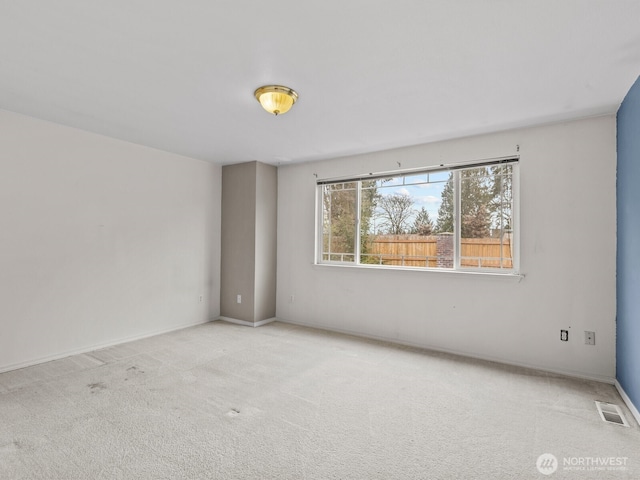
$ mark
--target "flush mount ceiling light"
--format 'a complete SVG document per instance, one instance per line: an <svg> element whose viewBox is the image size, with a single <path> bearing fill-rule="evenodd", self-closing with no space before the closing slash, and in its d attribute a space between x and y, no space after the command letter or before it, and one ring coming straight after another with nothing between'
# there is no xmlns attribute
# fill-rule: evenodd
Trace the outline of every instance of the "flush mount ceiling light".
<svg viewBox="0 0 640 480"><path fill-rule="evenodd" d="M274 85L267 85L259 88L254 92L255 97L266 111L276 116L287 112L298 99L298 94L292 89L284 86Z"/></svg>

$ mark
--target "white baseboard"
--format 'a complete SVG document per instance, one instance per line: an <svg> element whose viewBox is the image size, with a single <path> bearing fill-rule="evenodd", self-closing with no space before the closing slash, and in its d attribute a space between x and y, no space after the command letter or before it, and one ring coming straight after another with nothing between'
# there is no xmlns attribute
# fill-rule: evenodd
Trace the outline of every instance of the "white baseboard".
<svg viewBox="0 0 640 480"><path fill-rule="evenodd" d="M462 351L402 340L336 328L319 325L293 321L277 317L277 321L312 328L365 338L427 350L455 355L463 357L492 362L551 373L568 377L596 381L613 385L615 381L614 377L599 375L591 375L569 370L555 369L537 365L511 361L496 357L475 354Z"/></svg>
<svg viewBox="0 0 640 480"><path fill-rule="evenodd" d="M2 373L28 367L71 356L90 352L101 349L142 339L207 323L214 321L208 318L207 320L156 330L142 334L135 335L124 337L118 339L66 351L13 364L7 365L0 365L0 373Z"/></svg>
<svg viewBox="0 0 640 480"><path fill-rule="evenodd" d="M616 378L614 386L616 387L624 402L632 414L639 426L640 424L640 413L637 407L633 403L620 384Z"/></svg>
<svg viewBox="0 0 640 480"><path fill-rule="evenodd" d="M272 322L278 320L274 317L256 322L251 322L243 320L236 319L231 317L219 316L216 320L226 321L227 322L240 325L252 327L258 327Z"/></svg>

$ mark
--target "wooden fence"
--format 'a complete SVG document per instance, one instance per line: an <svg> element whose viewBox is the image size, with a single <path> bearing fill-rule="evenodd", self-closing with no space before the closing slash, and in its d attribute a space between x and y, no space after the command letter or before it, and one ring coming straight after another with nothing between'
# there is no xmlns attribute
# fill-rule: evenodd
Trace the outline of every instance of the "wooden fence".
<svg viewBox="0 0 640 480"><path fill-rule="evenodd" d="M452 266L453 237L449 235L444 236L396 235L379 235L371 238L368 248L368 254L365 258L367 262L388 265L399 265L421 267L441 267L447 265ZM512 268L511 242L509 236L505 236L502 241L498 238L481 238L461 239L461 246L460 259L462 267L502 268Z"/></svg>

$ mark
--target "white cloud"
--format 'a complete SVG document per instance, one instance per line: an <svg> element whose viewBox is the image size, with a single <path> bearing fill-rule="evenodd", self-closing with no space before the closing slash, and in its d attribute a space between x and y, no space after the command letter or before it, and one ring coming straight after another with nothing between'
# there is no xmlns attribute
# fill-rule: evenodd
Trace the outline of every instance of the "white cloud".
<svg viewBox="0 0 640 480"><path fill-rule="evenodd" d="M441 203L442 200L441 197L437 197L432 195L427 195L429 196L425 196L413 197L415 198L417 203L422 204L436 204Z"/></svg>
<svg viewBox="0 0 640 480"><path fill-rule="evenodd" d="M404 187L397 190L397 193L402 195L409 196L411 195L409 191L405 188Z"/></svg>

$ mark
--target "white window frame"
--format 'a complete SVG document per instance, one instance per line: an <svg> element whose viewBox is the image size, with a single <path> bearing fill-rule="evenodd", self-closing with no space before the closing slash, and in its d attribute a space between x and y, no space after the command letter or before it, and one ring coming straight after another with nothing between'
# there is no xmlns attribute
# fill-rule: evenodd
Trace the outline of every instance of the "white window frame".
<svg viewBox="0 0 640 480"><path fill-rule="evenodd" d="M374 173L341 178L320 179L316 180L316 239L314 263L318 265L337 265L345 267L420 271L429 272L444 272L487 273L499 275L513 275L520 276L520 173L519 156L505 157L445 166L441 165L416 169ZM455 200L454 205L454 221L453 268L423 267L411 267L405 266L360 264L361 242L361 212L362 180L368 180L412 175L452 170L453 176ZM461 239L461 202L460 171L478 167L498 165L499 164L512 164L512 170L511 182L512 188L512 268L472 267L461 267L460 247ZM323 186L328 184L352 182L356 183L356 208L354 261L350 262L330 260L323 260L323 225L322 221L323 209Z"/></svg>

